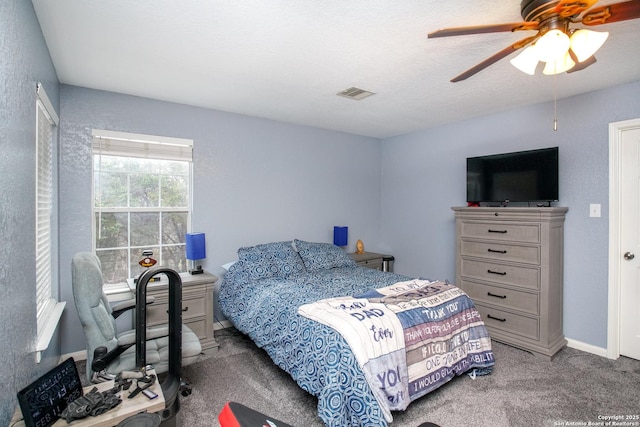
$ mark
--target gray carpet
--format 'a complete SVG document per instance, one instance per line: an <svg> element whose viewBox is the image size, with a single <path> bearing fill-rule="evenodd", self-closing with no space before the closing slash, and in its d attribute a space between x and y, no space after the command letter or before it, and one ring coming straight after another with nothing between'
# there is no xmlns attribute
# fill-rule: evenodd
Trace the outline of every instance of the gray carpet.
<svg viewBox="0 0 640 427"><path fill-rule="evenodd" d="M552 362L540 360L529 353L509 346L494 342L496 366L492 375L472 379L466 375L457 378L440 389L412 403L406 411L393 413L394 420L390 427L417 427L420 423L431 421L443 427L472 426L542 426L597 425L607 416L623 416L635 417L635 427L640 425L640 361L622 357L615 361L569 348L562 350ZM219 426L217 415L227 401L236 401L297 427L324 426L316 413L317 400L297 386L295 382L272 362L265 352L257 348L249 339L231 328L216 331L216 339L221 347L216 357L183 368L183 377L193 385L193 395L181 398L181 418L184 427Z"/></svg>

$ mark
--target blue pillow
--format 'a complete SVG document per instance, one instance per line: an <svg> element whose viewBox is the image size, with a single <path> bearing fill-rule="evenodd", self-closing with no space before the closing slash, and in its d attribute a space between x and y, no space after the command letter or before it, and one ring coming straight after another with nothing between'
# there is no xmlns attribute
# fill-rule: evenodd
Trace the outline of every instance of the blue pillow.
<svg viewBox="0 0 640 427"><path fill-rule="evenodd" d="M291 245L291 241L285 241L262 244L238 249L238 254L239 260L243 261L245 269L248 273L251 280L258 280L263 278L276 277L282 277L284 278L304 272L304 265L300 257Z"/></svg>
<svg viewBox="0 0 640 427"><path fill-rule="evenodd" d="M295 239L294 244L302 260L307 271L309 272L340 267L357 267L356 263L346 251L341 248L330 243L318 243L302 241Z"/></svg>

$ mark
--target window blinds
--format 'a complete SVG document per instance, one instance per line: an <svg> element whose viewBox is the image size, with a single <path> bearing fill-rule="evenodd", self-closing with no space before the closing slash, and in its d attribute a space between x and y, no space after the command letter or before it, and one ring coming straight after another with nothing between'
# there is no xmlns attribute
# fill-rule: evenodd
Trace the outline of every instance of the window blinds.
<svg viewBox="0 0 640 427"><path fill-rule="evenodd" d="M187 139L156 136L101 130L92 130L92 148L94 154L147 158L165 160L169 160L192 161L192 156L193 140Z"/></svg>
<svg viewBox="0 0 640 427"><path fill-rule="evenodd" d="M53 199L53 130L58 121L58 117L40 83L37 84L36 91L37 96L36 121L36 144L37 148L36 181L36 263L35 271L36 275L36 301L38 325L38 331L41 331L50 312L57 302L52 298L51 224Z"/></svg>

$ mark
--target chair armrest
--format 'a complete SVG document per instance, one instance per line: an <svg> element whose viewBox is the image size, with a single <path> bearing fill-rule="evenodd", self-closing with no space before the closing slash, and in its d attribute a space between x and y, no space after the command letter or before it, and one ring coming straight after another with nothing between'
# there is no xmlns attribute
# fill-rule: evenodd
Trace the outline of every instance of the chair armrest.
<svg viewBox="0 0 640 427"><path fill-rule="evenodd" d="M135 308L136 304L136 298L131 299L115 304L112 308L112 315L115 319L128 310ZM155 302L155 298L152 296L148 296L146 299L146 303L147 305L151 304Z"/></svg>

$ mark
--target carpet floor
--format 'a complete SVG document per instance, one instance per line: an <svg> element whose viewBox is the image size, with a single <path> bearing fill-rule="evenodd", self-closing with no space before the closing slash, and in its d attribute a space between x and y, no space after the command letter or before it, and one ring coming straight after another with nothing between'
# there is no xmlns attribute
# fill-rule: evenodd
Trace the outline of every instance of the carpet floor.
<svg viewBox="0 0 640 427"><path fill-rule="evenodd" d="M430 421L443 427L560 426L615 425L640 426L640 361L623 357L613 360L565 347L551 362L538 359L530 353L502 344L493 342L497 365L491 375L473 379L467 375L459 377L437 390L411 404L406 411L393 413L392 427L415 427L424 422ZM276 366L264 351L259 349L245 336L232 328L216 331L216 339L220 345L218 353L213 357L183 368L183 376L193 387L192 395L181 398L181 418L183 427L220 426L217 416L227 401L235 401L297 427L320 427L324 425L317 415L317 399L299 388L290 376Z"/></svg>

